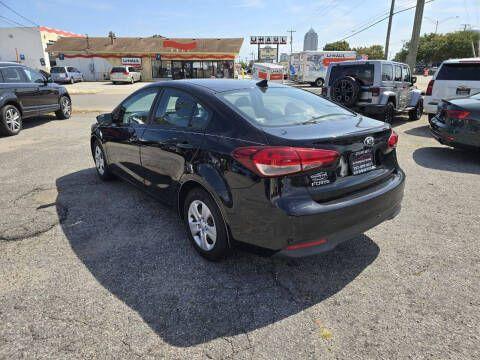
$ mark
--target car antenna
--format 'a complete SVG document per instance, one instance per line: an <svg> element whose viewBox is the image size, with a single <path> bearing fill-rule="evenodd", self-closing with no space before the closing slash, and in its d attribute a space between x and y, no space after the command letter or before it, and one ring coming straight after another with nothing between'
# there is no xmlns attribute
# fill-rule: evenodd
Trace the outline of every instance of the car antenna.
<svg viewBox="0 0 480 360"><path fill-rule="evenodd" d="M265 79L262 80L256 83L256 87L257 86L261 88L265 88L268 87L268 81Z"/></svg>

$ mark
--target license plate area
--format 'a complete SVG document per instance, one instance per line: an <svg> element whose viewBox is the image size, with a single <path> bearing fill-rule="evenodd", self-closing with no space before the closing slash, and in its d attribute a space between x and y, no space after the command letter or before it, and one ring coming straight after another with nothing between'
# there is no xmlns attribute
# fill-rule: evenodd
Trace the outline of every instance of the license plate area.
<svg viewBox="0 0 480 360"><path fill-rule="evenodd" d="M365 173L375 169L376 168L374 158L374 152L370 149L366 149L354 152L350 156L350 168L353 175L357 175Z"/></svg>
<svg viewBox="0 0 480 360"><path fill-rule="evenodd" d="M461 96L469 96L470 94L470 89L468 88L457 88L456 91L456 95Z"/></svg>

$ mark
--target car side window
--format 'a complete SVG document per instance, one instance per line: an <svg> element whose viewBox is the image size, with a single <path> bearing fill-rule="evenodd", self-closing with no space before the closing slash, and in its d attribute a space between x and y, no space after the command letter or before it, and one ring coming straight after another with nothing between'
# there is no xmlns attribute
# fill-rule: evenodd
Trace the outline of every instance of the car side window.
<svg viewBox="0 0 480 360"><path fill-rule="evenodd" d="M27 82L27 79L25 74L22 70L22 68L14 67L8 67L0 69L0 70L2 74L3 78L6 83L23 83Z"/></svg>
<svg viewBox="0 0 480 360"><path fill-rule="evenodd" d="M393 66L390 64L382 64L382 81L393 81Z"/></svg>
<svg viewBox="0 0 480 360"><path fill-rule="evenodd" d="M174 89L166 89L158 106L155 115L154 120L155 124L171 127L194 129L205 129L211 116L211 112L198 102L191 96L185 92Z"/></svg>
<svg viewBox="0 0 480 360"><path fill-rule="evenodd" d="M121 123L125 125L132 124L146 124L148 121L149 114L154 101L156 96L158 92L158 88L153 87L142 90L125 100L121 105L119 109L120 114L114 114L114 118L115 117L121 116Z"/></svg>
<svg viewBox="0 0 480 360"><path fill-rule="evenodd" d="M45 81L45 79L43 75L42 75L38 72L32 69L28 68L23 68L24 72L28 80L28 82L39 83L44 83Z"/></svg>
<svg viewBox="0 0 480 360"><path fill-rule="evenodd" d="M128 71L131 72L137 72L137 70L133 67L128 67Z"/></svg>
<svg viewBox="0 0 480 360"><path fill-rule="evenodd" d="M69 72L73 72L76 70L72 67L68 67L67 70Z"/></svg>
<svg viewBox="0 0 480 360"><path fill-rule="evenodd" d="M402 69L403 76L403 80L404 82L411 83L411 77L409 68L405 66L403 66Z"/></svg>
<svg viewBox="0 0 480 360"><path fill-rule="evenodd" d="M402 81L402 70L400 66L399 65L395 65L395 74L394 81Z"/></svg>

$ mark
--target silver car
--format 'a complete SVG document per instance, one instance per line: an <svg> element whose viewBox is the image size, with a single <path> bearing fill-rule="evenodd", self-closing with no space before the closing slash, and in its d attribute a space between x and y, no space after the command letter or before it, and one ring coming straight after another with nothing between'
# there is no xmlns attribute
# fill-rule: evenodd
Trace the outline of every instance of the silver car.
<svg viewBox="0 0 480 360"><path fill-rule="evenodd" d="M116 66L111 69L110 75L110 79L113 84L120 83L120 82L133 84L134 82L141 81L141 70L131 66Z"/></svg>
<svg viewBox="0 0 480 360"><path fill-rule="evenodd" d="M70 83L72 84L76 82L83 81L83 74L79 70L74 67L68 66L55 66L50 69L52 81L56 83Z"/></svg>

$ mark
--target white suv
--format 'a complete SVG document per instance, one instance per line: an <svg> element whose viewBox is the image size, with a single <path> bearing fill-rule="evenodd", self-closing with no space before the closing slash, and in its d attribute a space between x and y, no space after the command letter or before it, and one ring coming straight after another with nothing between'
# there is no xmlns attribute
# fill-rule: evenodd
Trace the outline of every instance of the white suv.
<svg viewBox="0 0 480 360"><path fill-rule="evenodd" d="M465 59L452 59L444 61L433 76L428 85L424 102L424 112L428 114L430 120L437 112L437 108L443 99L448 100L458 98L468 97L476 93L480 92L480 58L467 58Z"/></svg>

